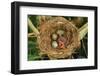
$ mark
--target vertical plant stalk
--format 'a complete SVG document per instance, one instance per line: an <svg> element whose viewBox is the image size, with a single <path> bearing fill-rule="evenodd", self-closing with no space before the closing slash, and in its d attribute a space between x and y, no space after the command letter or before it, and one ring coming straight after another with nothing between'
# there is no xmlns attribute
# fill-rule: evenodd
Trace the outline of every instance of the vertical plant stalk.
<svg viewBox="0 0 100 76"><path fill-rule="evenodd" d="M79 35L81 41L88 32L88 23L84 24L78 31L79 31Z"/></svg>
<svg viewBox="0 0 100 76"><path fill-rule="evenodd" d="M33 24L29 18L28 19L28 25L32 30L36 36L39 35L39 31L38 30Z"/></svg>
<svg viewBox="0 0 100 76"><path fill-rule="evenodd" d="M82 39L82 44L84 51L84 52L87 58L87 54L85 45Z"/></svg>

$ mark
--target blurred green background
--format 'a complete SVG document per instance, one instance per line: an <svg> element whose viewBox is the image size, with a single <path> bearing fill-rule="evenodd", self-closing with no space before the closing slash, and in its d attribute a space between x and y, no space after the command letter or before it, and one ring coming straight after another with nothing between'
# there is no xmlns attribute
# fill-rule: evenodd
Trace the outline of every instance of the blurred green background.
<svg viewBox="0 0 100 76"><path fill-rule="evenodd" d="M39 53L39 49L37 43L37 37L28 37L28 61L41 60L49 60L48 56L40 56ZM77 53L76 53L72 55L73 57L73 59L83 58L87 58L88 56L88 34L86 34L86 35L81 41L81 46L78 50L77 48ZM69 16L71 17L67 16L69 17L65 16L67 17L63 16L61 17L63 17L70 21L74 20L72 21L76 22L74 21L78 22L75 20L78 18L80 18L80 23L76 25L79 25L77 27L79 28L87 22L88 22L88 18L86 17L77 17ZM37 29L39 25L39 19L37 15L28 15L28 17L32 22ZM32 31L28 25L28 33L31 33ZM55 15L54 17L56 17Z"/></svg>

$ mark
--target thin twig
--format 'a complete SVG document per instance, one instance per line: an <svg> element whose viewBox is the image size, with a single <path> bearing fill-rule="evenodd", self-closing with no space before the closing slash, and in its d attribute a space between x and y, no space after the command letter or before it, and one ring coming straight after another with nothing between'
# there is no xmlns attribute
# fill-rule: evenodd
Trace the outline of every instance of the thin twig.
<svg viewBox="0 0 100 76"><path fill-rule="evenodd" d="M35 34L33 31L32 33L28 33L28 36L36 35Z"/></svg>

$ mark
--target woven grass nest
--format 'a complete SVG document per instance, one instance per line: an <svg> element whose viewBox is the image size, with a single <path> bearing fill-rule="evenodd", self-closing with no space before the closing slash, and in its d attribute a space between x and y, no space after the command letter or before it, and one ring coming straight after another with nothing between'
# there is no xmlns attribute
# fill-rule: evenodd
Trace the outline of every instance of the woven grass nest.
<svg viewBox="0 0 100 76"><path fill-rule="evenodd" d="M70 22L64 18L62 17L56 17L52 19L45 22L39 26L39 33L40 31L39 37L37 37L38 44L40 51L40 53L47 55L50 59L54 59L65 58L70 57L74 52L75 54L75 51L78 47L79 49L80 44L79 33L77 28ZM63 30L64 32L63 37L65 40L64 44L64 48L58 48L60 47L54 48L53 48L51 44L52 44L52 37L51 39L52 34L57 32L57 30Z"/></svg>

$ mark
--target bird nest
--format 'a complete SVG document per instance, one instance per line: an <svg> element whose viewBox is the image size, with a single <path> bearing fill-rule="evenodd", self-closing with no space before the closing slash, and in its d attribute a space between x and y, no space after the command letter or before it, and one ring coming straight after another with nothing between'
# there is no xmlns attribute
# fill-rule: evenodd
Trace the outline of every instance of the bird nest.
<svg viewBox="0 0 100 76"><path fill-rule="evenodd" d="M80 43L79 35L78 30L73 24L64 18L62 17L56 17L52 19L47 21L47 22L44 23L39 26L39 31L40 33L38 39L37 37L38 44L40 51L40 53L45 54L50 58L52 59L65 58L69 57L70 56L74 53L75 53L75 50L79 47ZM63 30L64 32L63 36L64 40L63 38L64 42L64 46L65 47L61 48L58 46L55 48L52 47L52 37L51 39L52 34L57 32L57 30ZM60 40L58 39L57 39L58 41ZM57 41L58 45L59 45L59 44Z"/></svg>

